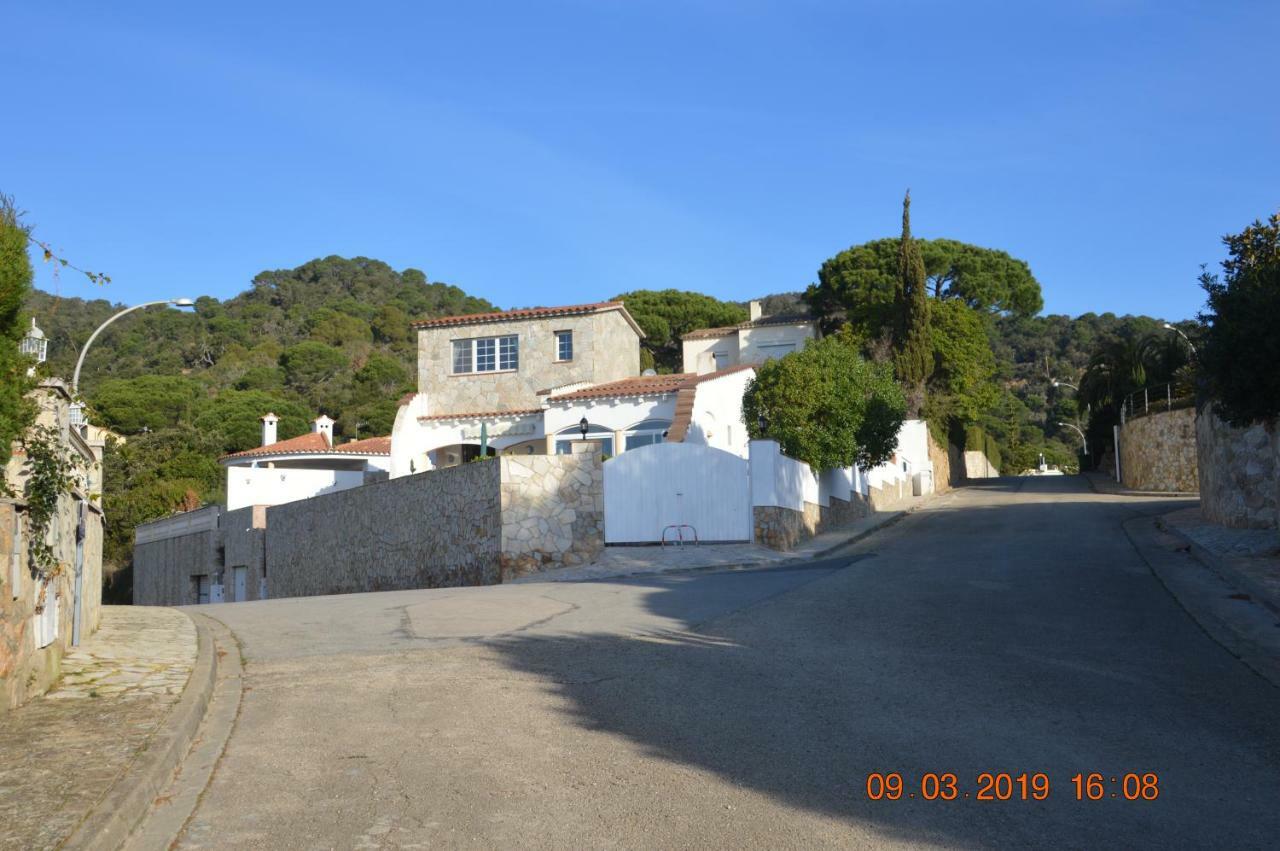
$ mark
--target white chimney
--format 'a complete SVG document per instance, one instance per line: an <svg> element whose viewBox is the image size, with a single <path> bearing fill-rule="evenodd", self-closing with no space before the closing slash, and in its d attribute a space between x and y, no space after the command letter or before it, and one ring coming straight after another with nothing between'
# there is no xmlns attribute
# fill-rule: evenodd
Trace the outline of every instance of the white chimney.
<svg viewBox="0 0 1280 851"><path fill-rule="evenodd" d="M321 415L314 420L312 426L312 432L324 435L328 444L332 447L333 443L333 428L335 421L322 413Z"/></svg>
<svg viewBox="0 0 1280 851"><path fill-rule="evenodd" d="M262 445L267 446L277 442L277 426L279 419L274 413L270 412L260 418L262 423Z"/></svg>
<svg viewBox="0 0 1280 851"><path fill-rule="evenodd" d="M756 300L751 300L749 303L749 319L753 322L760 319L762 315L762 309L760 301Z"/></svg>

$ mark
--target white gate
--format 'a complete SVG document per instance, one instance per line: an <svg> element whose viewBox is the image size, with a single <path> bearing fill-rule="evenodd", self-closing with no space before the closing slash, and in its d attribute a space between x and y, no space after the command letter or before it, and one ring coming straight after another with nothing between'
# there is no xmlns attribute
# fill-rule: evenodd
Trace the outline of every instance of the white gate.
<svg viewBox="0 0 1280 851"><path fill-rule="evenodd" d="M629 450L604 463L605 543L661 542L665 527L677 525L693 526L700 541L750 541L752 536L752 519L748 462L732 453L698 444L658 443Z"/></svg>

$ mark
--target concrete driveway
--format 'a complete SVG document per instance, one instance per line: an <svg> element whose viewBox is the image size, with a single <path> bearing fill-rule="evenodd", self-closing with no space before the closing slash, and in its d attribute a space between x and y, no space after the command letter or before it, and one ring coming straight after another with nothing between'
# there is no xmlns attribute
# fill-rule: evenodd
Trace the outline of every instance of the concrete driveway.
<svg viewBox="0 0 1280 851"><path fill-rule="evenodd" d="M247 677L241 712L221 763L181 839L180 847L329 848L422 847L526 848L1013 846L1120 847L1275 847L1280 834L1280 694L1206 636L1153 577L1120 528L1135 511L1173 510L1179 503L1095 495L1080 478L999 480L965 490L825 561L787 568L603 582L384 593L200 607L229 625L242 643ZM976 801L982 772L1049 775L1048 800ZM867 773L901 772L906 784L901 800L867 800ZM919 778L926 772L957 774L957 800L922 800ZM1125 773L1158 774L1158 799L1127 801L1121 787ZM1079 772L1103 775L1104 799L1077 801L1071 778Z"/></svg>

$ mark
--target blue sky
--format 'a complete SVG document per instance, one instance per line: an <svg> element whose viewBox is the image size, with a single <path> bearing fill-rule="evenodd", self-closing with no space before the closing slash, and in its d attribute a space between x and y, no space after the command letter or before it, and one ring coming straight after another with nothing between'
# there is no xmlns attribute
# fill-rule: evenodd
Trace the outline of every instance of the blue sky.
<svg viewBox="0 0 1280 851"><path fill-rule="evenodd" d="M2 6L9 102L0 143L0 190L15 196L36 231L76 263L111 274L114 283L97 289L74 274L38 270L41 288L129 303L168 296L234 295L261 269L284 268L327 254L376 256L397 268L412 266L504 306L582 302L637 288L678 287L734 299L804 288L823 260L847 246L897 232L903 189L912 188L914 233L999 247L1029 262L1044 287L1047 312L1140 312L1185 319L1202 306L1197 267L1221 260L1220 238L1280 205L1280 110L1274 107L1274 37L1280 30L1280 4L1149 2L1012 3L626 2L615 0L409 4L9 3Z"/></svg>

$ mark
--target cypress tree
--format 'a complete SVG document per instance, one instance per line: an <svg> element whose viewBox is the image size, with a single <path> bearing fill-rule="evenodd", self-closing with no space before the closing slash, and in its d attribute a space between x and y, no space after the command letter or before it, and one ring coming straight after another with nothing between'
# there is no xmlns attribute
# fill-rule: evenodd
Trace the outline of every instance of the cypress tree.
<svg viewBox="0 0 1280 851"><path fill-rule="evenodd" d="M896 351L895 372L906 393L910 416L917 416L924 404L926 383L933 371L933 357L925 270L922 255L910 232L910 195L908 190L903 203L903 219L895 297L894 347Z"/></svg>
<svg viewBox="0 0 1280 851"><path fill-rule="evenodd" d="M29 384L25 373L30 361L19 355L19 342L25 330L21 315L23 301L31 286L32 270L27 253L27 235L12 200L6 196L0 196L0 496L4 486L2 471L10 456L12 441L20 437L32 418L33 410L24 396Z"/></svg>

